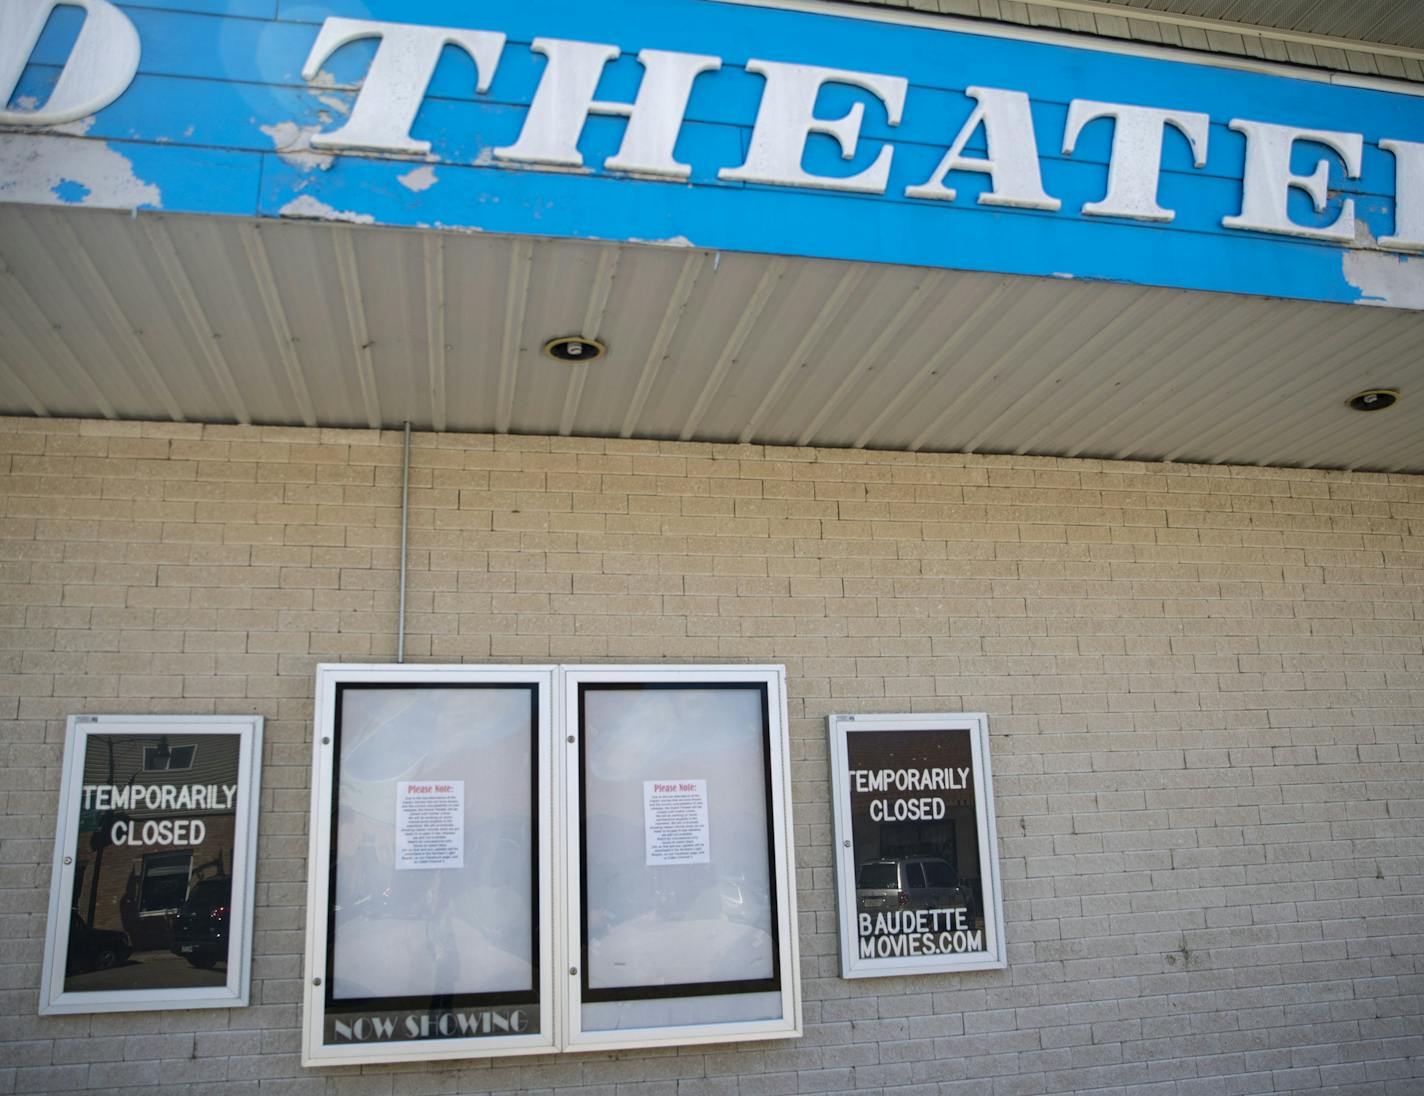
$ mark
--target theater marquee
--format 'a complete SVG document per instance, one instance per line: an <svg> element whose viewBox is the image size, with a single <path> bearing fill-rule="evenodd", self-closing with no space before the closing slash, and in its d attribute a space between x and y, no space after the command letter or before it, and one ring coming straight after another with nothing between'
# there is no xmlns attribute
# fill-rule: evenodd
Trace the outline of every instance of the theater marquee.
<svg viewBox="0 0 1424 1096"><path fill-rule="evenodd" d="M1005 966L1002 907L985 716L981 714L919 715L831 716L830 725L843 975L848 978L987 969Z"/></svg>
<svg viewBox="0 0 1424 1096"><path fill-rule="evenodd" d="M0 193L10 202L413 226L872 262L1418 308L1424 260L1424 101L1409 84L1097 40L1083 36L835 6L666 0L644 5L529 4L514 0L458 5L379 0L355 4L175 5L7 0L0 13ZM52 14L69 33L44 32Z"/></svg>

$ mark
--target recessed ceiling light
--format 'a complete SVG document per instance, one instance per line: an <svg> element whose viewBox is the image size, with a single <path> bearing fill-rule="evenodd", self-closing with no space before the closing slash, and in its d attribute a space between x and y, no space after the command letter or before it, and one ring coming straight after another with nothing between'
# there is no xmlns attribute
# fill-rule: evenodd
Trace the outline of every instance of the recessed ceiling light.
<svg viewBox="0 0 1424 1096"><path fill-rule="evenodd" d="M1359 411L1377 411L1387 409L1393 406L1400 398L1400 391L1392 389L1370 389L1359 393L1348 400L1348 405L1353 409Z"/></svg>
<svg viewBox="0 0 1424 1096"><path fill-rule="evenodd" d="M573 364L589 362L601 357L607 348L599 341L578 336L564 336L548 340L543 347L543 352L548 356L562 362Z"/></svg>

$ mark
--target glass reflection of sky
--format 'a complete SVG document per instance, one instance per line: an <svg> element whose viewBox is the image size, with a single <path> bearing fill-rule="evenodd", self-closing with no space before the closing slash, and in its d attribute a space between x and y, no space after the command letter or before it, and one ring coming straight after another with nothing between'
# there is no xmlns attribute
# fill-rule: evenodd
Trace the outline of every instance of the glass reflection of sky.
<svg viewBox="0 0 1424 1096"><path fill-rule="evenodd" d="M528 688L406 687L343 690L332 989L336 999L523 990L532 987L533 820L531 706ZM394 869L396 789L405 780L460 780L465 782L464 867L426 870Z"/></svg>
<svg viewBox="0 0 1424 1096"><path fill-rule="evenodd" d="M392 782L407 779L460 779L448 766L453 760L483 757L509 765L523 759L517 771L527 773L529 764L530 702L527 690L422 688L418 689L347 689L343 694L341 749L341 806L381 821L393 822ZM528 779L513 781L515 792L527 801Z"/></svg>
<svg viewBox="0 0 1424 1096"><path fill-rule="evenodd" d="M719 750L737 752L752 743L760 756L762 731L761 692L755 689L698 689L694 688L660 690L590 690L585 694L586 760L589 777L609 781L651 779L650 770L687 763L701 768Z"/></svg>
<svg viewBox="0 0 1424 1096"><path fill-rule="evenodd" d="M466 743L475 735L484 745L513 734L528 737L530 704L527 690L495 689L426 689L349 689L344 692L342 735L342 775L357 780L400 779L418 768L424 758L440 749L443 740L455 733Z"/></svg>
<svg viewBox="0 0 1424 1096"><path fill-rule="evenodd" d="M586 882L589 984L596 988L767 978L772 970L770 875L768 862L762 694L758 688L713 689L690 686L673 689L588 689L583 693L585 765ZM706 779L711 864L649 866L645 859L644 780Z"/></svg>

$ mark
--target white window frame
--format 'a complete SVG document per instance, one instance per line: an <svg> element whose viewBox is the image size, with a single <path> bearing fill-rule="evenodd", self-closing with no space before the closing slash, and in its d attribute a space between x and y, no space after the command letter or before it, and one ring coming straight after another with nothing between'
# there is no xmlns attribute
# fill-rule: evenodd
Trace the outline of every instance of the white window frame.
<svg viewBox="0 0 1424 1096"><path fill-rule="evenodd" d="M66 730L64 770L61 785L47 931L41 979L40 1014L48 1015L247 1006L249 998L254 876L263 716L206 716L83 715L69 717ZM86 752L91 738L106 735L240 736L235 818L227 977L223 986L65 992L64 987Z"/></svg>
<svg viewBox="0 0 1424 1096"><path fill-rule="evenodd" d="M302 1062L309 1067L492 1057L540 1053L700 1044L799 1037L802 1031L784 666L698 666L364 665L340 664L317 667L304 992ZM533 1035L429 1039L331 1046L323 1043L329 904L329 867L336 684L355 682L385 683L393 687L469 682L540 683L540 909L539 997L543 1031ZM578 686L584 682L697 684L702 681L766 686L774 861L769 865L776 890L781 1016L766 1020L591 1032L580 1031L579 960L581 948L577 734L570 712L577 712Z"/></svg>
<svg viewBox="0 0 1424 1096"><path fill-rule="evenodd" d="M145 909L143 905L143 886L152 875L179 875L177 871L167 870L156 872L150 872L149 860L158 855L186 855L188 863L182 873L184 880L184 902L186 898L192 874L192 853L151 853L145 855L139 882L139 890L138 917L162 917L177 912L185 904L181 900L177 906L168 906Z"/></svg>
<svg viewBox="0 0 1424 1096"><path fill-rule="evenodd" d="M148 766L148 754L151 749L156 751L158 747L145 747L142 760L143 770L146 773L190 771L196 762L196 746L180 747L192 750L187 765L178 766L172 765L172 757L173 747L169 747L168 763L161 768L156 766L152 767Z"/></svg>
<svg viewBox="0 0 1424 1096"><path fill-rule="evenodd" d="M302 1040L302 1064L308 1066L444 1060L545 1053L557 1048L559 1016L554 996L556 927L551 914L555 906L553 862L554 805L551 758L558 757L552 739L557 692L553 666L508 665L504 666L398 664L394 665L318 665L315 709ZM391 688L475 684L535 685L538 691L536 738L541 754L536 764L539 865L537 914L539 923L538 988L541 1030L535 1033L332 1045L324 1043L328 926L330 915L329 875L335 751L334 735L336 686L357 683L388 684Z"/></svg>
<svg viewBox="0 0 1424 1096"><path fill-rule="evenodd" d="M565 901L563 943L567 974L563 997L565 1044L568 1050L605 1050L799 1037L802 1033L792 834L790 774L784 667L733 665L689 666L599 666L566 666L562 672L565 714L562 783L564 791L563 870ZM768 863L776 896L781 1015L774 1019L604 1031L583 1031L579 962L582 940L579 857L581 813L579 799L577 726L579 686L590 683L695 685L701 683L765 685L767 698L769 778L771 794L772 861Z"/></svg>
<svg viewBox="0 0 1424 1096"><path fill-rule="evenodd" d="M1000 969L1006 967L1002 891L992 790L987 714L980 713L907 714L833 714L827 717L829 731L842 977L857 978ZM985 951L971 953L885 958L859 958L857 943L857 867L851 815L847 746L848 732L905 731L938 731L968 731L971 743L978 846L985 917Z"/></svg>

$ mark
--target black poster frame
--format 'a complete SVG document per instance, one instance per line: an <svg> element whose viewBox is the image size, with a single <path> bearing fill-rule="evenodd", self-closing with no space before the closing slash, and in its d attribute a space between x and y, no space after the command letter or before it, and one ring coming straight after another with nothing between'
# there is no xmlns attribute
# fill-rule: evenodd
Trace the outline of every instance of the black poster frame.
<svg viewBox="0 0 1424 1096"><path fill-rule="evenodd" d="M766 683L753 681L695 682L655 682L632 679L626 682L580 682L578 686L577 743L580 867L578 882L580 909L580 999L588 1004L768 992L780 992L782 985L776 878L776 859L771 752L770 694ZM759 695L761 720L761 750L764 797L772 971L766 978L610 987L590 986L588 893L587 792L585 742L585 698L589 692L655 691L724 690L756 691Z"/></svg>
<svg viewBox="0 0 1424 1096"><path fill-rule="evenodd" d="M548 1023L539 996L540 975L539 800L539 776L542 763L538 682L423 682L407 683L366 681L336 683L332 739L333 754L328 865L328 894L336 895L339 835L341 752L345 694L349 691L390 690L479 690L528 691L531 751L530 781L531 785L530 879L531 883L531 988L526 991L473 993L420 996L392 996L353 998L335 998L336 919L328 909L326 928L325 1008L328 1019L335 1013L414 1013L539 1004L540 1025ZM425 1042L446 1036L430 1036Z"/></svg>

